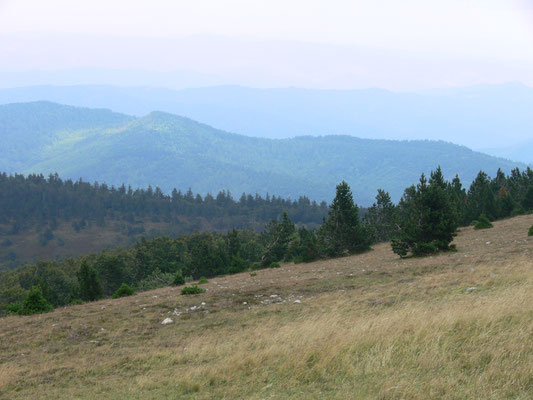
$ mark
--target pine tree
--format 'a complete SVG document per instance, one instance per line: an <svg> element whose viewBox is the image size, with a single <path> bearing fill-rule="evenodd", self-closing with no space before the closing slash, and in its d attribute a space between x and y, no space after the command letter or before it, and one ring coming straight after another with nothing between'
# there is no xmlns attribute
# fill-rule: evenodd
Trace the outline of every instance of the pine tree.
<svg viewBox="0 0 533 400"><path fill-rule="evenodd" d="M406 190L399 204L399 228L398 236L391 241L392 250L402 257L411 252L415 255L427 254L441 250L449 250L458 226L456 211L447 189L448 185L444 180L440 167L432 173L429 183L423 173L417 186L412 186Z"/></svg>
<svg viewBox="0 0 533 400"><path fill-rule="evenodd" d="M286 212L284 212L281 221L272 220L266 227L262 235L264 243L265 250L261 260L262 266L267 266L274 262L282 261L287 254L291 238L296 231L295 224L291 221Z"/></svg>
<svg viewBox="0 0 533 400"><path fill-rule="evenodd" d="M28 315L43 313L48 312L53 310L53 308L48 302L43 295L41 289L38 287L33 287L30 291L25 299L21 310L20 311L21 314Z"/></svg>
<svg viewBox="0 0 533 400"><path fill-rule="evenodd" d="M325 246L326 252L328 256L339 256L346 252L353 253L364 251L370 249L371 238L360 222L358 206L354 202L352 193L348 184L343 180L336 188L336 195L330 207L328 214L328 219L324 221L319 232L321 239Z"/></svg>
<svg viewBox="0 0 533 400"><path fill-rule="evenodd" d="M378 188L378 193L376 197L376 202L369 209L364 221L372 233L375 242L385 242L391 239L394 235L397 229L396 224L396 206L392 203L390 195L386 192Z"/></svg>
<svg viewBox="0 0 533 400"><path fill-rule="evenodd" d="M79 285L80 295L80 299L87 301L93 301L98 299L103 296L103 288L101 283L98 277L97 271L93 267L88 264L86 260L83 260L77 275Z"/></svg>

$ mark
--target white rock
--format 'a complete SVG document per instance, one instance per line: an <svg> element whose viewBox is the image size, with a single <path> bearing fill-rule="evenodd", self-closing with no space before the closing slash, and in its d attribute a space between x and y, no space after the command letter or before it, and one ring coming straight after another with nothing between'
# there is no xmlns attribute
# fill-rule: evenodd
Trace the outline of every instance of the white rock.
<svg viewBox="0 0 533 400"><path fill-rule="evenodd" d="M243 305L247 305L248 304L245 300L243 303Z"/></svg>
<svg viewBox="0 0 533 400"><path fill-rule="evenodd" d="M301 302L302 301L298 299L293 302L296 304L300 304Z"/></svg>
<svg viewBox="0 0 533 400"><path fill-rule="evenodd" d="M171 318L167 318L165 319L160 323L164 325L165 325L173 323L173 320Z"/></svg>
<svg viewBox="0 0 533 400"><path fill-rule="evenodd" d="M466 290L467 292L471 292L477 289L477 287L473 286L472 287L468 287Z"/></svg>

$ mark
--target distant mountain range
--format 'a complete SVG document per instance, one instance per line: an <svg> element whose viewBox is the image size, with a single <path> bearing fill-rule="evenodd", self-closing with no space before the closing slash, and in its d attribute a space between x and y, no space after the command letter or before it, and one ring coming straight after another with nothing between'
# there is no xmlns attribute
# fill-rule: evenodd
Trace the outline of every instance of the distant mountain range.
<svg viewBox="0 0 533 400"><path fill-rule="evenodd" d="M527 163L533 163L533 89L520 84L482 85L464 88L434 90L416 93L398 93L380 89L352 90L276 89L257 89L233 86L221 86L179 90L102 86L37 86L0 90L0 104L45 100L77 106L104 108L139 117L156 110L182 115L224 130L248 136L271 138L286 138L310 135L347 135L364 138L404 140L443 140L464 145L477 150Z"/></svg>
<svg viewBox="0 0 533 400"><path fill-rule="evenodd" d="M219 130L183 117L161 112L154 112L139 118L102 109L79 108L46 102L12 104L0 106L0 170L12 173L59 173L61 177L103 182L116 185L124 183L137 187L158 186L166 193L174 188L185 190L190 187L196 193L214 193L227 188L236 198L243 192L264 194L268 193L294 198L304 194L315 200L332 200L337 183L344 179L351 185L357 202L362 205L371 205L379 187L389 191L395 200L399 199L405 187L417 182L420 174L441 165L446 176L451 179L457 172L467 186L481 169L493 175L499 167L508 172L515 167L525 168L524 164L497 158L473 151L465 147L441 141L399 141L362 139L349 136L305 136L288 139L271 139L248 137Z"/></svg>

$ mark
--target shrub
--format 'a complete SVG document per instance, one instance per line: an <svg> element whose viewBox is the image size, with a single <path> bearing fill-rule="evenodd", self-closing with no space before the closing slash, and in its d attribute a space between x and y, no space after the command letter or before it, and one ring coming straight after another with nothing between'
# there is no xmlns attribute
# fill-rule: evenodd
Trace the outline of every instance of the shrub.
<svg viewBox="0 0 533 400"><path fill-rule="evenodd" d="M533 225L532 225L529 230L528 232L528 236L533 236Z"/></svg>
<svg viewBox="0 0 533 400"><path fill-rule="evenodd" d="M10 303L5 307L5 311L7 315L18 315L22 313L22 310L23 306L19 303Z"/></svg>
<svg viewBox="0 0 533 400"><path fill-rule="evenodd" d="M436 244L433 243L421 242L412 248L412 251L413 255L417 256L421 256L438 252L439 248Z"/></svg>
<svg viewBox="0 0 533 400"><path fill-rule="evenodd" d="M253 263L252 263L250 268L253 270L257 270L265 268L263 266L260 262L255 262Z"/></svg>
<svg viewBox="0 0 533 400"><path fill-rule="evenodd" d="M38 314L52 311L53 308L44 297L40 288L37 287L33 287L25 299L19 314L27 315Z"/></svg>
<svg viewBox="0 0 533 400"><path fill-rule="evenodd" d="M481 229L486 229L491 228L494 226L493 225L487 217L483 214L481 214L478 219L478 220L474 226L474 229L478 230Z"/></svg>
<svg viewBox="0 0 533 400"><path fill-rule="evenodd" d="M198 284L203 284L208 283L208 279L205 277L200 277L198 281Z"/></svg>
<svg viewBox="0 0 533 400"><path fill-rule="evenodd" d="M247 270L248 268L248 264L243 258L234 255L232 258L232 263L228 270L228 273L233 274L242 272Z"/></svg>
<svg viewBox="0 0 533 400"><path fill-rule="evenodd" d="M122 283L122 284L112 296L113 299L130 296L134 294L135 290L131 287L125 283Z"/></svg>
<svg viewBox="0 0 533 400"><path fill-rule="evenodd" d="M181 294L184 295L191 295L203 293L206 291L205 289L201 288L196 285L191 285L193 286L187 286L182 289Z"/></svg>
<svg viewBox="0 0 533 400"><path fill-rule="evenodd" d="M184 278L182 273L180 269L176 274L174 279L172 283L173 285L178 286L185 284L185 278Z"/></svg>
<svg viewBox="0 0 533 400"><path fill-rule="evenodd" d="M277 262L272 262L269 267L270 268L280 268L280 264Z"/></svg>
<svg viewBox="0 0 533 400"><path fill-rule="evenodd" d="M251 271L250 276L253 277L257 276L257 273L256 272L252 272Z"/></svg>

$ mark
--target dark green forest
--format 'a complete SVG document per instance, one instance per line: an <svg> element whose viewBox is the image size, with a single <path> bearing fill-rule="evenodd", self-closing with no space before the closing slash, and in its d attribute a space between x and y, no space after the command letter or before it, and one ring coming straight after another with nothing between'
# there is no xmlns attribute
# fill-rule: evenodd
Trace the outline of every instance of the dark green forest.
<svg viewBox="0 0 533 400"><path fill-rule="evenodd" d="M20 265L17 242L28 242L30 236L38 236L33 248L45 250L70 236L76 238L92 227L98 232L111 231L126 238L153 237L164 235L175 236L201 230L224 232L233 229L251 228L260 232L270 220L278 218L285 212L297 225L312 228L318 226L327 212L327 203L319 204L304 197L294 200L284 199L280 197L243 194L237 199L233 198L230 192L222 191L215 196L194 194L190 189L183 193L175 189L167 196L159 188L135 189L123 185L117 188L103 184L59 179L57 175L51 175L47 178L41 175L9 175L2 173L0 179L0 269ZM74 255L81 255L84 251L79 251ZM157 225L157 230L148 227ZM109 247L104 244L99 249Z"/></svg>
<svg viewBox="0 0 533 400"><path fill-rule="evenodd" d="M0 272L0 308L3 313L20 311L30 294L42 302L34 290L40 291L47 303L55 307L112 296L124 283L141 291L197 279L279 266L279 262L304 262L370 251L373 242L391 241L392 250L401 257L418 256L443 251L455 251L452 241L459 227L475 223L482 216L492 220L533 212L533 170L527 168L524 172L516 169L508 176L499 170L493 179L481 171L467 189L457 177L450 181L445 180L439 166L428 178L423 173L418 183L407 188L398 204L392 202L389 194L382 190L378 191L375 203L362 218L350 187L345 181L337 185L336 195L327 209L322 224L314 230L296 226L288 213L297 202L285 202L288 211L274 217L260 233L250 229L233 229L227 232L197 232L176 237L143 238L130 248L115 249L61 261L41 261L10 271ZM126 189L123 195L133 197L133 193ZM172 196L162 197L172 204ZM25 182L24 177L9 177ZM89 185L95 192L99 187Z"/></svg>

